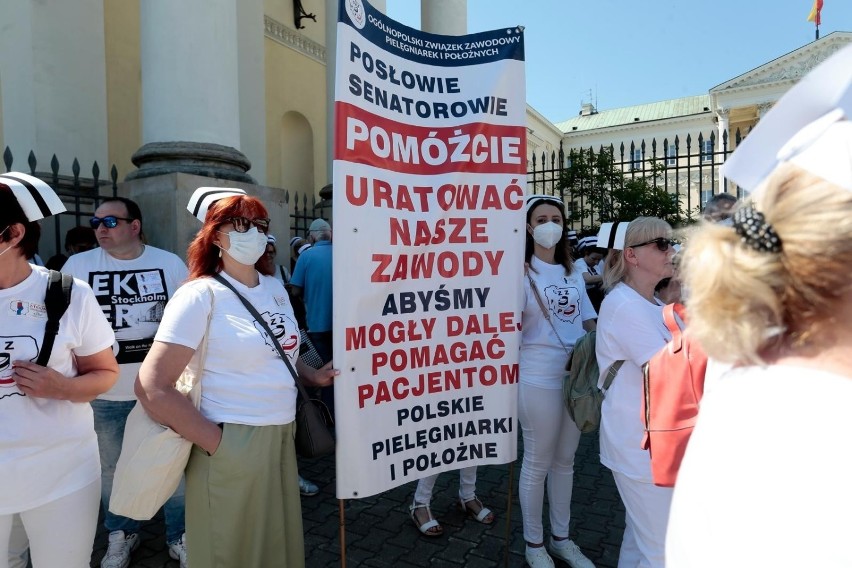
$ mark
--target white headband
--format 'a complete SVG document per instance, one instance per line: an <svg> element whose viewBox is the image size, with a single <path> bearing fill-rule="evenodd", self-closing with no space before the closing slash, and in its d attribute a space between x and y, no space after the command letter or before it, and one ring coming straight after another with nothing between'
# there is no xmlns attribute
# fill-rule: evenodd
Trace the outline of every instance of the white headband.
<svg viewBox="0 0 852 568"><path fill-rule="evenodd" d="M35 221L66 211L66 207L51 187L41 180L32 176L17 172L0 173L0 183L9 187L29 221Z"/></svg>

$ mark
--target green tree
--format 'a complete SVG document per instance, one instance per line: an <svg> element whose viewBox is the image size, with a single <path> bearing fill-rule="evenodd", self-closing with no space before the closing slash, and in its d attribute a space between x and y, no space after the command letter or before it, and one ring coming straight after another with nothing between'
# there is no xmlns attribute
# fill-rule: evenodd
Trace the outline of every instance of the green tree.
<svg viewBox="0 0 852 568"><path fill-rule="evenodd" d="M611 149L596 153L591 149L571 152L569 164L562 173L561 184L573 203L568 220L581 223L584 228L595 228L603 222L618 220L631 220L640 216L654 216L664 219L674 226L683 224L686 218L679 195L670 193L659 184L666 166L652 159L650 169L641 176L627 176L616 163Z"/></svg>

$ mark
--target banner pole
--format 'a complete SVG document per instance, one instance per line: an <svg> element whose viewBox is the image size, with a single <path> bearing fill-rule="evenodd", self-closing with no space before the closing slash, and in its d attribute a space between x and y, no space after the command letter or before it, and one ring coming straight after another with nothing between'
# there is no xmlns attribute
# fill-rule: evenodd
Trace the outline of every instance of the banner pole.
<svg viewBox="0 0 852 568"><path fill-rule="evenodd" d="M345 531L345 505L343 499L338 499L339 507L339 533L341 557L341 568L346 568L346 554Z"/></svg>
<svg viewBox="0 0 852 568"><path fill-rule="evenodd" d="M506 521L506 530L504 564L506 568L509 568L510 547L511 537L511 512L513 495L512 491L513 487L513 477L514 461L509 463L509 475L507 496Z"/></svg>

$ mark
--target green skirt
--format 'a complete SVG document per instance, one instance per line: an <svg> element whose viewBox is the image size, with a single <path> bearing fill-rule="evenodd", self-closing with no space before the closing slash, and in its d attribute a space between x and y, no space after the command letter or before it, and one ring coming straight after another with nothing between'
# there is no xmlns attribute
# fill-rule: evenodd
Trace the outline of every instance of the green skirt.
<svg viewBox="0 0 852 568"><path fill-rule="evenodd" d="M305 556L297 466L294 445L295 423L275 426L250 426L224 423L222 442L214 455L210 456L197 446L193 447L186 471L186 537L188 566L195 568L304 568Z"/></svg>

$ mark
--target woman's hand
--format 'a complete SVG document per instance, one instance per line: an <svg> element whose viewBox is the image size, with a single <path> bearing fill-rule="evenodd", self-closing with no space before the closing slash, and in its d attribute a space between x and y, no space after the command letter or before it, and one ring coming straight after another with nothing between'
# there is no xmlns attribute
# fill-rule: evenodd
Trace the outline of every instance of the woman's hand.
<svg viewBox="0 0 852 568"><path fill-rule="evenodd" d="M335 378L340 374L339 370L332 367L333 362L329 362L319 369L314 369L301 361L301 359L297 359L296 369L300 379L304 381L307 386L316 387L322 387L331 386Z"/></svg>
<svg viewBox="0 0 852 568"><path fill-rule="evenodd" d="M89 402L113 387L118 377L119 369L110 347L99 352L86 356L76 356L78 376L70 378L49 367L44 367L29 361L15 361L13 378L22 392L28 396L77 402Z"/></svg>
<svg viewBox="0 0 852 568"><path fill-rule="evenodd" d="M48 367L44 367L28 361L15 361L13 378L22 392L28 396L63 400L68 399L68 390L66 386L70 380L58 372Z"/></svg>

